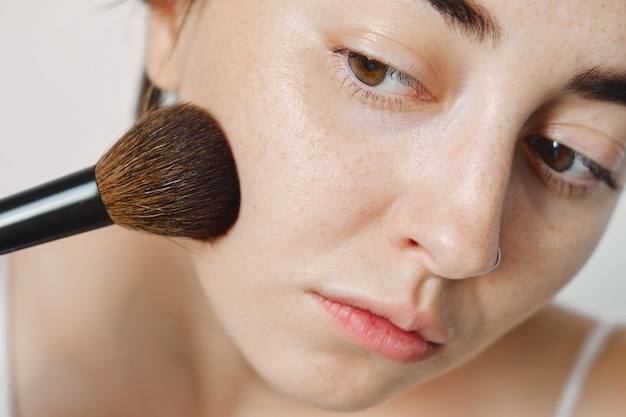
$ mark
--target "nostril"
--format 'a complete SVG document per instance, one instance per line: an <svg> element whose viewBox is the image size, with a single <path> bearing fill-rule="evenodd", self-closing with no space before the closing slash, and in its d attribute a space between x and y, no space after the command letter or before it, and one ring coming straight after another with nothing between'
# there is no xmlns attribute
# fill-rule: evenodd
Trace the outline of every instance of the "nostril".
<svg viewBox="0 0 626 417"><path fill-rule="evenodd" d="M408 242L408 246L413 247L418 247L419 245L420 244L416 241L412 239L409 239Z"/></svg>
<svg viewBox="0 0 626 417"><path fill-rule="evenodd" d="M494 255L490 255L486 260L484 257L472 259L465 258L457 258L458 262L453 265L451 262L447 265L451 269L446 273L444 272L441 276L452 279L463 279L484 276L497 269L500 264L502 257L500 248L497 248Z"/></svg>

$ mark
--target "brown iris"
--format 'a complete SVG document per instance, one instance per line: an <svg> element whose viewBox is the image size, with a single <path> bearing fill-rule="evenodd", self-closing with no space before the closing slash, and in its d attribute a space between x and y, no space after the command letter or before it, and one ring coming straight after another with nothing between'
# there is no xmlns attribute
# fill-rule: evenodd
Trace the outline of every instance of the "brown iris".
<svg viewBox="0 0 626 417"><path fill-rule="evenodd" d="M385 79L388 73L389 68L388 66L370 58L359 54L351 54L348 58L349 65L354 74L360 81L369 86L376 86L381 84Z"/></svg>
<svg viewBox="0 0 626 417"><path fill-rule="evenodd" d="M533 147L541 159L553 170L559 172L563 172L571 168L576 159L576 152L569 148L555 141L540 137L535 137Z"/></svg>

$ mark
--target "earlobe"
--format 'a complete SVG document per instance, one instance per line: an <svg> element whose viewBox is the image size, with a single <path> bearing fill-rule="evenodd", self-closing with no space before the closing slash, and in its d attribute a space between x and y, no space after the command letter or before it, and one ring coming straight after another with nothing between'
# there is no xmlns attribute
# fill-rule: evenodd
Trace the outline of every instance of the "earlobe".
<svg viewBox="0 0 626 417"><path fill-rule="evenodd" d="M177 16L173 8L157 7L152 6L150 10L147 22L146 39L146 70L148 77L155 86L164 91L178 91L180 76L180 65L179 54L177 46L177 41L179 29Z"/></svg>

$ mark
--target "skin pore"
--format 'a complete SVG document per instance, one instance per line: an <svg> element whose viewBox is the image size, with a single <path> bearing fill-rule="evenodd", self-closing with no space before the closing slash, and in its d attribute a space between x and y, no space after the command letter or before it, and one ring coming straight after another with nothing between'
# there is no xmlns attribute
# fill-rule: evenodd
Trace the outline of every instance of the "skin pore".
<svg viewBox="0 0 626 417"><path fill-rule="evenodd" d="M209 109L221 124L231 144L240 176L242 203L238 221L226 237L208 245L192 242L169 243L114 230L56 247L83 253L93 247L92 260L70 267L56 264L40 250L18 255L15 261L18 307L17 362L18 400L25 415L65 407L81 385L68 383L66 390L35 406L27 395L46 381L33 363L51 365L61 352L73 351L60 363L87 382L100 381L97 399L84 400L86 409L104 403L119 406L108 415L166 415L172 409L179 415L234 416L271 415L328 416L350 410L361 416L413 415L444 416L551 416L564 380L590 322L545 305L573 277L594 249L608 221L624 183L626 43L623 19L626 7L622 0L564 2L481 0L474 3L412 0L254 0L196 0L183 19L184 5L169 3L153 10L148 23L146 68L154 85ZM435 347L430 358L413 362L369 348L346 336L324 307L329 300L374 312L398 329L417 331ZM54 292L53 300L91 300L97 293L99 305L79 306L71 314L88 308L99 327L27 312L41 306L28 297L43 271L31 266L44 257L54 272L75 285L95 265L102 265L101 279L63 294ZM598 364L603 379L624 384L610 369L620 368L616 353ZM49 338L42 342L35 316L46 316ZM622 396L601 402L611 416ZM77 329L94 338L88 343L68 337ZM108 272L104 254L119 261L114 271ZM592 382L587 406L598 411ZM488 273L500 247L503 259L498 268ZM624 343L620 332L606 355Z"/></svg>

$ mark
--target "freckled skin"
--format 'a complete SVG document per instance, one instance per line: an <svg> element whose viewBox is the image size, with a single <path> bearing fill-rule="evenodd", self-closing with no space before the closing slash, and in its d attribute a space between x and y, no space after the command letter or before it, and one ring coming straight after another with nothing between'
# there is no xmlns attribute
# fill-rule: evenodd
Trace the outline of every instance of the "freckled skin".
<svg viewBox="0 0 626 417"><path fill-rule="evenodd" d="M554 3L527 0L522 2L481 1L499 20L504 32L498 48L487 48L468 41L446 26L431 9L401 2L389 13L383 1L370 4L343 18L344 11L361 7L352 1L304 1L260 0L252 2L212 1L192 11L180 38L179 98L205 105L220 121L232 145L240 176L242 203L238 222L224 240L195 250L195 262L207 297L226 331L254 369L272 386L307 403L350 411L370 406L411 385L434 378L468 360L547 303L572 277L592 252L619 196L601 184L584 199L566 199L548 189L524 157L520 135L530 115L562 93L562 88L584 62L626 66L623 29L624 3L620 0L594 3L578 0ZM334 16L332 26L365 28L397 18L397 28L389 35L417 41L432 36L431 52L441 54L440 77L459 87L442 95L447 102L424 115L419 110L393 113L369 109L345 88L325 44L330 37L319 22L325 14ZM350 347L329 328L308 299L307 292L330 288L348 288L353 294L412 303L416 308L433 312L453 336L432 360L410 366L393 363ZM407 22L420 19L439 32L429 34ZM435 37L455 40L449 50L438 52ZM502 251L503 261L496 271L482 275L493 264L498 246ZM456 55L459 65L445 67L446 55Z"/></svg>

